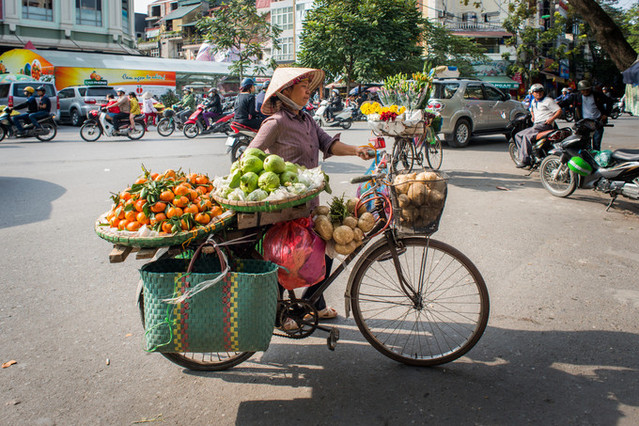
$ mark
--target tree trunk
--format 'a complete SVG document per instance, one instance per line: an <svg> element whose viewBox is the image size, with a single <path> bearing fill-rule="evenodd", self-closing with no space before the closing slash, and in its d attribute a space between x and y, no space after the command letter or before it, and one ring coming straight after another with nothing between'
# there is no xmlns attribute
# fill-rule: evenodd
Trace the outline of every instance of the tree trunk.
<svg viewBox="0 0 639 426"><path fill-rule="evenodd" d="M637 54L625 38L621 30L607 13L593 0L571 0L568 2L593 30L596 40L607 53L620 71L623 71L630 67L637 59Z"/></svg>

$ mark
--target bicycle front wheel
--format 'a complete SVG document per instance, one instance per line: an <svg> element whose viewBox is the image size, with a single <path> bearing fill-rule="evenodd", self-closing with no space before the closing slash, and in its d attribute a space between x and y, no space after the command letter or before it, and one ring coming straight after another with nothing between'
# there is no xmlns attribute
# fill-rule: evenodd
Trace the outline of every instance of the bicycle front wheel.
<svg viewBox="0 0 639 426"><path fill-rule="evenodd" d="M424 149L426 153L427 161L430 168L434 170L439 170L443 161L443 154L442 143L440 139L437 134L433 134L433 139L424 144Z"/></svg>
<svg viewBox="0 0 639 426"><path fill-rule="evenodd" d="M391 162L391 170L394 174L401 170L408 172L412 171L415 159L415 151L412 140L407 138L396 138L394 144ZM400 167L403 166L403 169Z"/></svg>
<svg viewBox="0 0 639 426"><path fill-rule="evenodd" d="M397 251L401 272L407 283L414 291L414 295L408 296L400 283L389 245L385 244L374 248L363 255L365 260L355 272L351 295L354 318L362 334L373 347L386 356L405 364L417 366L431 366L450 362L464 355L478 342L486 327L489 314L489 297L485 283L479 271L468 258L456 249L442 242L422 237L405 237L397 240Z"/></svg>

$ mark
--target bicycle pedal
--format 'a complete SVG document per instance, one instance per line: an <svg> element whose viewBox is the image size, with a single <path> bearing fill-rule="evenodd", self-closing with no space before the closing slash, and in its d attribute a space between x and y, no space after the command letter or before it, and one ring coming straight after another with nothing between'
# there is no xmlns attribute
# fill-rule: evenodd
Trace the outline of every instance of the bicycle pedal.
<svg viewBox="0 0 639 426"><path fill-rule="evenodd" d="M339 340L339 329L335 327L331 328L331 329L327 338L327 345L329 350L334 351Z"/></svg>

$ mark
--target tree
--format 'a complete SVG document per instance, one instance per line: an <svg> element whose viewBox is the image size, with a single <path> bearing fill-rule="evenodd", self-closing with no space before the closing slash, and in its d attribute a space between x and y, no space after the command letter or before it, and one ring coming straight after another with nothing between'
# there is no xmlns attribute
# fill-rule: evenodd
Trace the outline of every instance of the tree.
<svg viewBox="0 0 639 426"><path fill-rule="evenodd" d="M619 70L623 71L631 66L637 58L637 53L626 39L620 27L614 21L595 0L570 0L570 5L577 13L590 27L594 34L595 38L599 44L608 54Z"/></svg>
<svg viewBox="0 0 639 426"><path fill-rule="evenodd" d="M485 62L488 58L484 55L485 49L469 38L454 35L447 29L441 25L436 23L429 23L426 28L424 35L427 47L426 60L434 67L442 65L452 65L457 66L461 75L470 75L474 74L474 70L472 66L472 62Z"/></svg>
<svg viewBox="0 0 639 426"><path fill-rule="evenodd" d="M626 36L627 41L636 52L639 52L639 4L635 4L635 5L625 12L621 18L622 22L622 28Z"/></svg>
<svg viewBox="0 0 639 426"><path fill-rule="evenodd" d="M515 48L515 57L511 59L509 54L504 54L505 58L514 61L510 71L521 73L526 85L530 86L532 79L538 72L546 67L546 57L556 60L551 67L556 68L558 60L566 58L572 53L566 45L557 43L559 36L563 34L565 30L566 21L558 12L546 19L553 19L552 23L541 27L537 25L536 19L538 14L537 3L524 0L508 4L509 16L503 21L503 27L513 35L506 43Z"/></svg>
<svg viewBox="0 0 639 426"><path fill-rule="evenodd" d="M215 53L231 51L239 57L230 67L231 73L239 75L240 79L244 76L246 69L253 64L257 66L258 70L265 68L256 64L264 56L262 47L265 42L272 40L274 50L278 48L277 38L282 31L278 28L271 25L265 14L258 14L254 1L248 0L232 0L226 5L213 9L210 16L204 17L197 22L196 26Z"/></svg>
<svg viewBox="0 0 639 426"><path fill-rule="evenodd" d="M319 0L315 2L316 7L309 12L304 23L301 39L302 46L297 61L303 66L324 69L331 79L343 75L349 88L352 81L374 81L399 72L412 72L420 70L422 65L420 42L425 21L417 9L415 0Z"/></svg>

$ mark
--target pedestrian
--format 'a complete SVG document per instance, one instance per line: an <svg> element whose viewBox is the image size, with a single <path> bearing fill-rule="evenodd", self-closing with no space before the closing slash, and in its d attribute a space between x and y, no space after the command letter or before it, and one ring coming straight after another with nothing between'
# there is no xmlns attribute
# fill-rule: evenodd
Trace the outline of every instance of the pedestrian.
<svg viewBox="0 0 639 426"><path fill-rule="evenodd" d="M613 101L607 96L601 92L592 90L592 86L590 82L586 80L580 80L577 86L578 92L573 95L570 101L575 110L575 121L583 119L591 119L596 121L598 125L592 137L592 149L600 151L604 130L603 126L606 122L609 115L612 109ZM562 105L567 102L565 100Z"/></svg>
<svg viewBox="0 0 639 426"><path fill-rule="evenodd" d="M544 131L553 129L555 120L561 116L562 111L558 104L550 97L546 96L544 87L539 83L532 85L530 91L534 97L531 103L530 109L532 116L533 126L527 129L522 130L515 135L515 142L519 151L519 163L516 167L520 168L531 165L530 153L532 148L532 143L539 133Z"/></svg>
<svg viewBox="0 0 639 426"><path fill-rule="evenodd" d="M142 112L144 115L145 126L149 125L150 120L154 126L156 122L157 110L154 105L153 97L150 92L146 91L142 96L143 100L142 105Z"/></svg>

